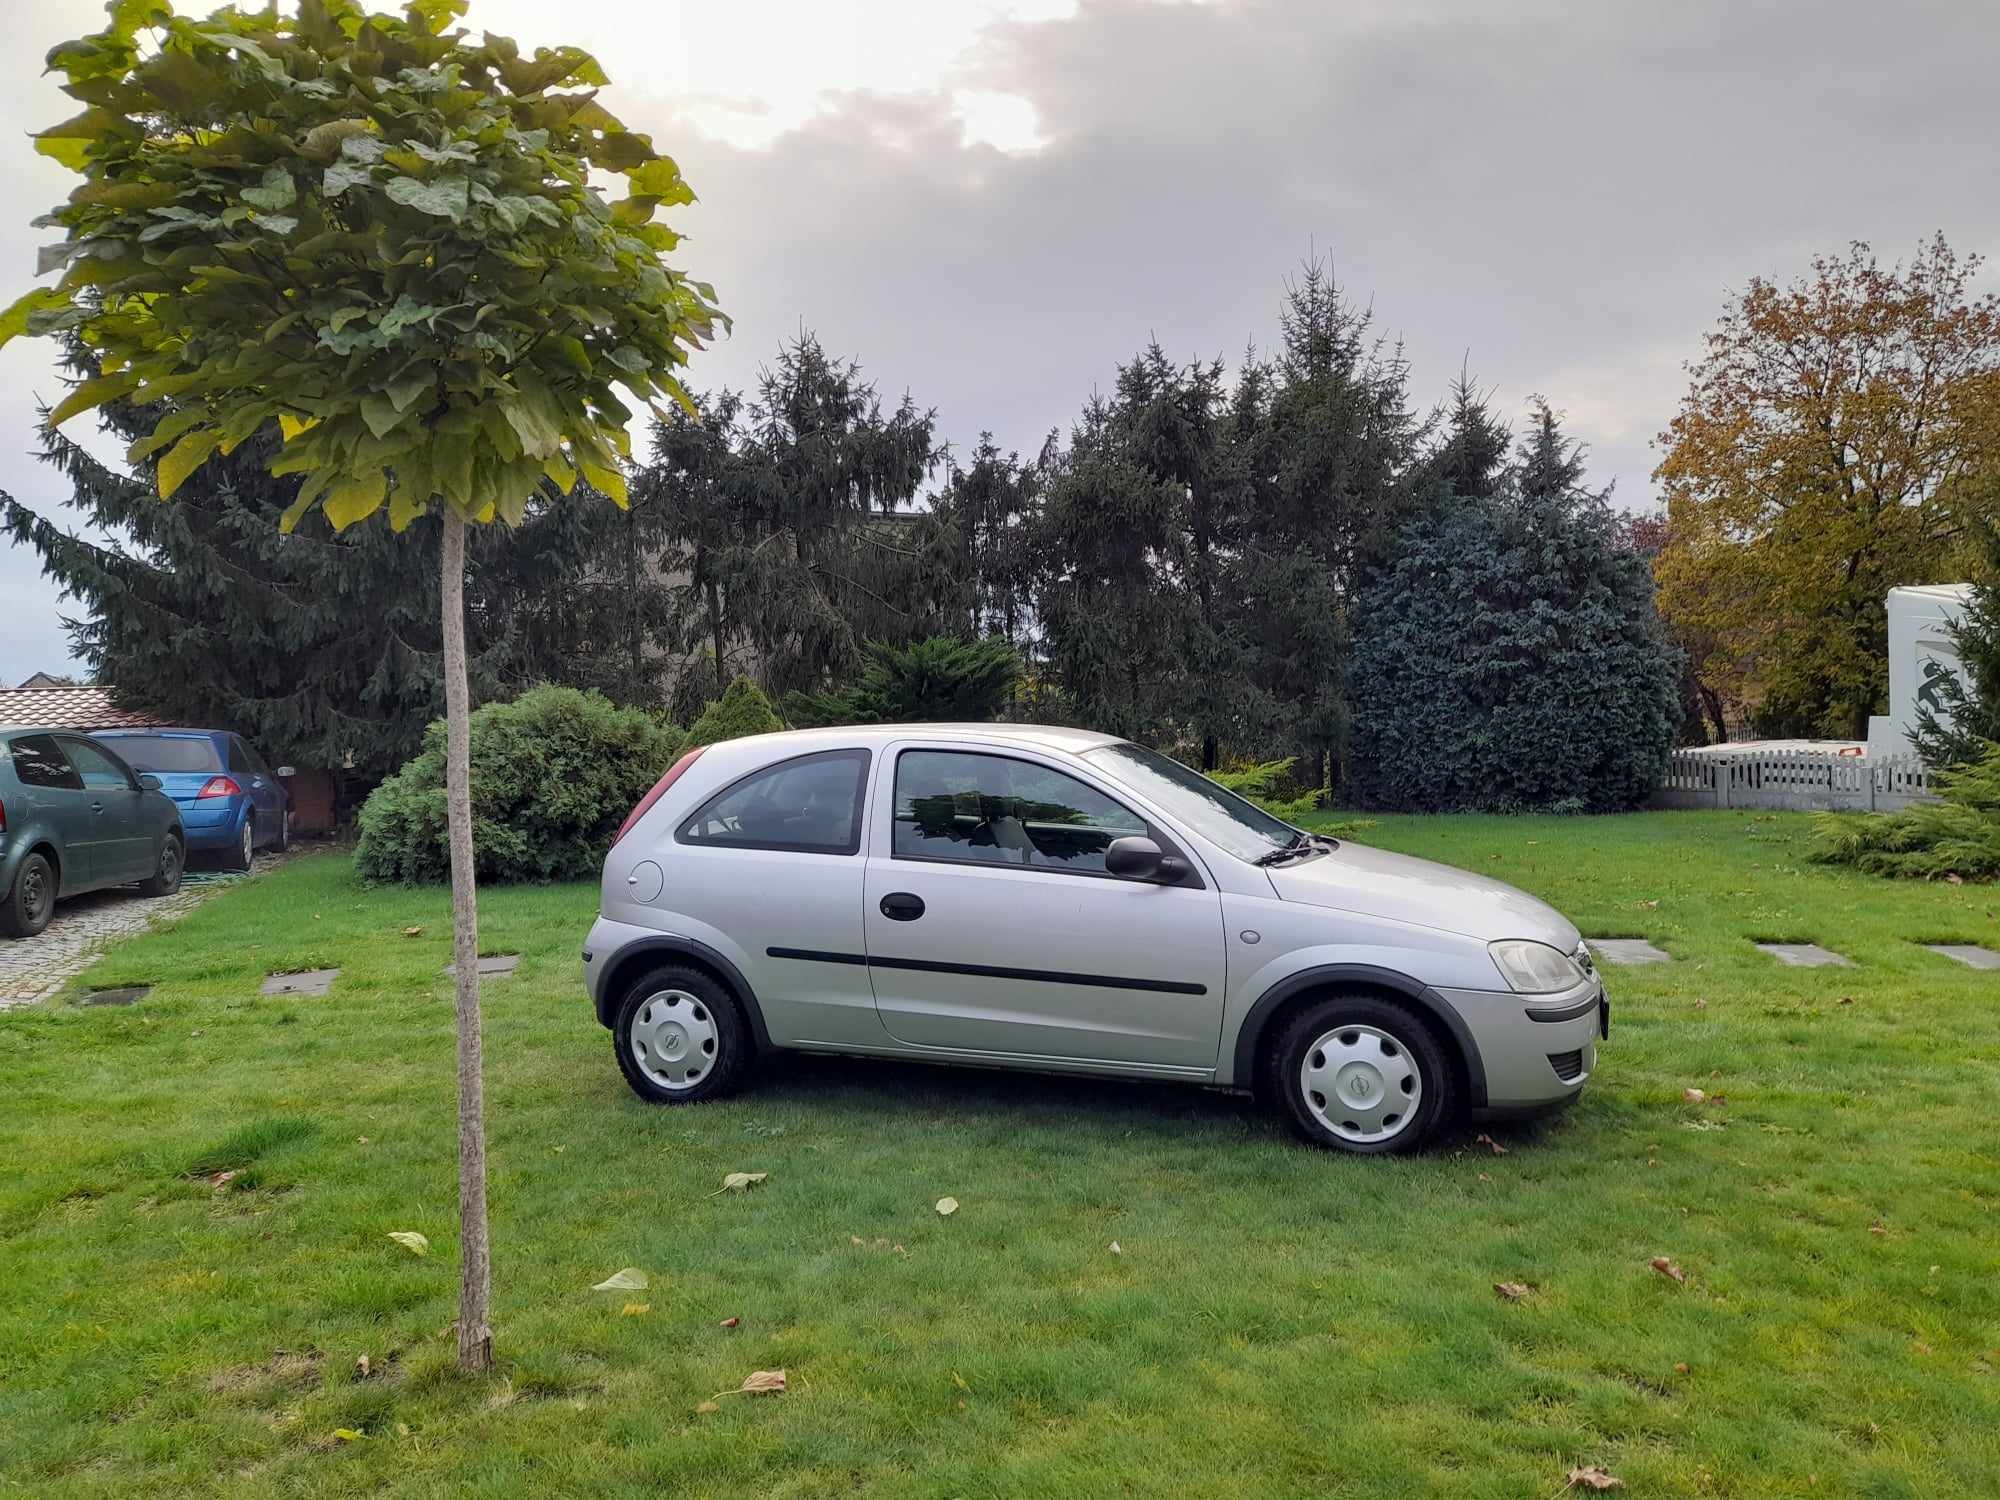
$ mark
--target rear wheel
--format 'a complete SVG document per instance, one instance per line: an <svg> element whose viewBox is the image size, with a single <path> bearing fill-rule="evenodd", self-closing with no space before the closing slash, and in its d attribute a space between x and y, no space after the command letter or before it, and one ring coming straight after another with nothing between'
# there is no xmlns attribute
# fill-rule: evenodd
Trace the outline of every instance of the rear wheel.
<svg viewBox="0 0 2000 1500"><path fill-rule="evenodd" d="M1302 1010L1282 1029L1269 1054L1267 1075L1286 1123L1307 1142L1359 1154L1409 1153L1418 1150L1454 1108L1455 1079L1445 1052L1430 1027L1407 1008L1371 994L1332 995Z"/></svg>
<svg viewBox="0 0 2000 1500"><path fill-rule="evenodd" d="M276 852L283 852L289 849L292 836L292 810L287 805L281 812L279 833L272 847Z"/></svg>
<svg viewBox="0 0 2000 1500"><path fill-rule="evenodd" d="M240 834L231 847L224 851L222 861L225 869L243 873L251 868L255 846L255 827L254 816L246 814Z"/></svg>
<svg viewBox="0 0 2000 1500"><path fill-rule="evenodd" d="M140 893L149 897L161 897L174 894L180 887L184 869L184 851L180 838L170 832L165 838L155 874L139 885Z"/></svg>
<svg viewBox="0 0 2000 1500"><path fill-rule="evenodd" d="M622 1072L635 1094L653 1103L696 1103L724 1095L737 1087L749 1062L751 1037L734 997L708 973L687 966L667 965L645 971L626 989L613 1026L614 1049Z"/></svg>
<svg viewBox="0 0 2000 1500"><path fill-rule="evenodd" d="M29 852L20 863L11 889L0 903L0 935L15 938L35 936L46 928L53 914L58 884L55 868L41 852Z"/></svg>

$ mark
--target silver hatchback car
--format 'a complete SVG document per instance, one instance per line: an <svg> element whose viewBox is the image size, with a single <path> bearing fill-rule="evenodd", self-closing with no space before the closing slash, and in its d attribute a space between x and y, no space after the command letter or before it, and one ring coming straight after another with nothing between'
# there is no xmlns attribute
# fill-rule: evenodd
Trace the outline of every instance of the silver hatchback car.
<svg viewBox="0 0 2000 1500"><path fill-rule="evenodd" d="M1298 830L1159 753L1103 734L1038 726L928 724L812 730L735 739L684 755L632 813L605 862L600 913L583 951L584 977L629 1086L649 1102L699 1102L735 1088L759 1053L785 1049L1180 1082L1258 1092L1309 1142L1358 1153L1414 1151L1448 1120L1542 1113L1573 1101L1592 1072L1609 1005L1578 929L1547 905L1491 878Z"/></svg>

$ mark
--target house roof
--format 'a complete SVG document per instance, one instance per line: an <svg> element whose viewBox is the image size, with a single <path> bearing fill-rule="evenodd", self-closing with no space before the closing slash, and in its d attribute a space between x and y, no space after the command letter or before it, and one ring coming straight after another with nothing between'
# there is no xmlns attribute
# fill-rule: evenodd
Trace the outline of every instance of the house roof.
<svg viewBox="0 0 2000 1500"><path fill-rule="evenodd" d="M115 728L140 728L160 726L166 722L146 713L115 707L108 688L86 686L0 690L0 727L43 726L89 730Z"/></svg>

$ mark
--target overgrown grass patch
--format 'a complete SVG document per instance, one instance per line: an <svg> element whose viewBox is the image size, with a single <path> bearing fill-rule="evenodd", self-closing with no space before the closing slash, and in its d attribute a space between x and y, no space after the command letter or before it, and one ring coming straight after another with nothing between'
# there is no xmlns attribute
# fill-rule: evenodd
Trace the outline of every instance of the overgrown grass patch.
<svg viewBox="0 0 2000 1500"><path fill-rule="evenodd" d="M112 949L89 982L157 984L130 1009L51 1004L0 1016L0 1483L30 1494L1177 1495L1552 1496L1572 1463L1605 1463L1636 1495L1928 1495L1989 1493L2000 1466L2000 1126L2000 975L1965 970L1917 944L2000 932L2000 889L1880 880L1804 864L1805 818L1722 813L1603 818L1383 818L1365 837L1514 881L1562 906L1590 934L1650 938L1674 963L1609 970L1614 1031L1582 1104L1551 1124L1463 1131L1416 1161L1352 1161L1302 1150L1246 1100L1192 1090L802 1058L769 1066L738 1099L689 1111L647 1108L625 1090L577 982L577 950L596 901L592 887L508 888L483 895L481 951L521 953L516 976L486 989L500 1378L466 1383L451 1366L456 1284L449 907L443 890L365 890L338 855L312 858L219 896L176 927ZM1855 969L1788 970L1749 944L1769 932L1847 953ZM266 972L340 966L328 997L259 997ZM695 1406L755 1370L782 1367L788 1394ZM588 1290L627 1264L653 1278L643 1294ZM770 1172L751 1192L710 1196L730 1170ZM422 1258L387 1238L402 1229L430 1237ZM1682 1285L1650 1268L1657 1254L1686 1270Z"/></svg>

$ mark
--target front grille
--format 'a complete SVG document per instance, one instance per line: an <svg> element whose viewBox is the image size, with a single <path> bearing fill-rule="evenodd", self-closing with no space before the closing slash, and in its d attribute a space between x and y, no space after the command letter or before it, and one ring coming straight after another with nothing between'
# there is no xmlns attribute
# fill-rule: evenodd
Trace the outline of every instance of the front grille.
<svg viewBox="0 0 2000 1500"><path fill-rule="evenodd" d="M1583 1051L1579 1049L1561 1053L1548 1055L1548 1060L1559 1079L1566 1082L1573 1081L1583 1074Z"/></svg>

